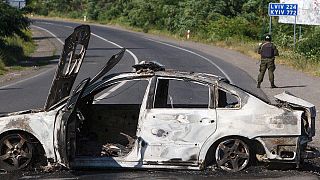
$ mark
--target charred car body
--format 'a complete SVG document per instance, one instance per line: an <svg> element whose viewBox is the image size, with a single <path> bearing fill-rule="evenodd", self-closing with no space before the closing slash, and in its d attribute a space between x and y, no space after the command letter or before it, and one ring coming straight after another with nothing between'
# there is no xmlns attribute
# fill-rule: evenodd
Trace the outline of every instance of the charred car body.
<svg viewBox="0 0 320 180"><path fill-rule="evenodd" d="M42 155L50 162L55 162L70 168L86 168L90 167L105 168L109 167L150 168L203 169L209 165L216 164L223 169L229 171L239 171L248 166L250 161L254 159L267 162L278 162L295 163L298 167L304 159L318 157L318 151L307 146L315 134L315 119L316 113L314 105L287 93L276 96L279 103L275 106L267 103L253 95L229 83L227 79L211 74L165 70L163 66L157 63L143 63L134 65L135 71L105 75L120 61L125 52L125 48L110 58L105 67L94 77L85 79L70 93L77 74L84 59L90 36L90 26L83 25L78 27L66 40L55 77L44 110L31 110L3 115L0 119L0 168L7 170L14 170L24 168L31 164L35 157ZM134 96L134 101L127 101ZM113 97L121 97L114 101Z"/></svg>

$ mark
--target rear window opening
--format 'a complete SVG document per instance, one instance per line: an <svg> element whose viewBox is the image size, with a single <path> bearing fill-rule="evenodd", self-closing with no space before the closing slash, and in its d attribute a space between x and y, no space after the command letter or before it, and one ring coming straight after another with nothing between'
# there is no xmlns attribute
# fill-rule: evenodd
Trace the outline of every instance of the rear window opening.
<svg viewBox="0 0 320 180"><path fill-rule="evenodd" d="M240 98L236 95L230 93L226 91L219 88L218 91L218 99L217 108L240 108Z"/></svg>

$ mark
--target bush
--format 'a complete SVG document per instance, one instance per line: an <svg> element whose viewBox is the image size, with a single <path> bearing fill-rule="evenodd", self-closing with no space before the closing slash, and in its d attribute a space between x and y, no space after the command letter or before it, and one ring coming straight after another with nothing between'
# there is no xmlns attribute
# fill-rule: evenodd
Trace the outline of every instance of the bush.
<svg viewBox="0 0 320 180"><path fill-rule="evenodd" d="M314 33L308 34L310 35L302 39L298 42L297 51L302 54L306 56L308 58L313 60L314 61L320 62L320 29L319 27L315 28L315 29Z"/></svg>
<svg viewBox="0 0 320 180"><path fill-rule="evenodd" d="M287 47L292 48L294 43L294 39L292 35L289 35L283 32L279 32L275 35L274 36L273 40L277 46L282 47Z"/></svg>
<svg viewBox="0 0 320 180"><path fill-rule="evenodd" d="M12 37L8 37L4 39L4 44L3 42L1 46L0 44L0 57L3 64L7 66L10 66L18 64L21 60L26 60L28 55L29 55L34 51L35 47L33 44L32 40L28 41L18 36L14 36ZM31 33L26 33L25 36L31 37Z"/></svg>
<svg viewBox="0 0 320 180"><path fill-rule="evenodd" d="M243 17L238 16L238 17L233 18L229 18L224 16L220 16L220 17L217 21L213 21L208 25L208 29L209 33L208 35L211 40L224 40L230 38L244 39L253 38L257 38L258 36L258 31L254 28L249 28L253 26L253 25Z"/></svg>
<svg viewBox="0 0 320 180"><path fill-rule="evenodd" d="M0 75L3 75L6 70L4 62L3 63L4 57L2 53L2 50L0 50Z"/></svg>
<svg viewBox="0 0 320 180"><path fill-rule="evenodd" d="M68 17L76 19L83 19L84 13L83 13L80 11L73 11L69 13L68 12Z"/></svg>

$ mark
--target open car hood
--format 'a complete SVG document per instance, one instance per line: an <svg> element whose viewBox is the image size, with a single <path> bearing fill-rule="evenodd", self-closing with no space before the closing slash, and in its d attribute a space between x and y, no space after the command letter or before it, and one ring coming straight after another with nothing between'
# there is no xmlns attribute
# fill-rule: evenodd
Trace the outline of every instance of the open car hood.
<svg viewBox="0 0 320 180"><path fill-rule="evenodd" d="M299 98L288 92L284 91L284 92L275 96L274 97L278 100L284 102L286 102L290 104L295 106L299 106L310 109L311 115L313 117L317 116L316 115L315 105L300 98Z"/></svg>
<svg viewBox="0 0 320 180"><path fill-rule="evenodd" d="M60 57L58 66L48 95L44 109L47 111L50 107L69 95L72 87L77 76L87 50L91 32L90 31L90 27L87 25L82 25L75 28L73 33L67 38L66 38L64 46Z"/></svg>
<svg viewBox="0 0 320 180"><path fill-rule="evenodd" d="M48 95L44 110L47 111L52 107L63 99L70 95L70 93L81 66L85 56L88 46L91 32L90 31L90 27L87 25L82 25L75 28L73 33L66 39L56 72L55 76L53 80L51 88ZM118 53L114 55L108 60L106 64L91 80L88 84L92 84L98 80L111 70L122 58L126 50L127 49L123 48Z"/></svg>

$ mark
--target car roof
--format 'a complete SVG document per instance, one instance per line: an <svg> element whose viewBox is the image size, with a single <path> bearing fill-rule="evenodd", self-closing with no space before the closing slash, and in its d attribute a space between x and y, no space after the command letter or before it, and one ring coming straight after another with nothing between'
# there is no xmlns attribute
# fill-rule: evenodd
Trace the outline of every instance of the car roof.
<svg viewBox="0 0 320 180"><path fill-rule="evenodd" d="M101 80L94 83L90 85L89 86L85 91L83 96L87 96L93 92L95 91L99 91L103 89L104 89L107 84L116 84L120 82L120 81L133 80L156 77L170 78L174 78L181 79L188 81L196 81L200 83L207 84L215 84L222 81L222 82L229 83L229 81L225 78L218 76L210 74L205 73L183 72L185 71L170 70L152 71L148 70L148 71L126 72L115 73L104 76Z"/></svg>
<svg viewBox="0 0 320 180"><path fill-rule="evenodd" d="M213 83L221 81L225 82L229 82L226 78L219 76L211 74L205 73L187 72L175 70L166 70L164 71L159 71L155 72L155 75L158 76L166 77L179 78L186 78L192 80L205 82L209 83Z"/></svg>
<svg viewBox="0 0 320 180"><path fill-rule="evenodd" d="M133 65L133 69L134 68L136 73L140 74L141 73L152 73L157 76L162 76L176 78L185 78L192 79L197 81L214 82L220 81L229 82L226 78L219 76L207 73L203 73L189 72L182 71L170 69L165 69L165 66L161 64L158 62L152 61L148 62L142 61L141 63Z"/></svg>
<svg viewBox="0 0 320 180"><path fill-rule="evenodd" d="M224 82L228 83L229 82L226 78L218 76L212 74L202 73L189 72L173 70L163 70L165 71L160 71L134 72L126 72L110 74L104 77L101 81L104 82L108 81L111 79L132 79L148 77L156 76L160 77L171 78L175 78L192 80L211 84L218 82Z"/></svg>

